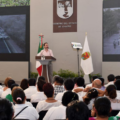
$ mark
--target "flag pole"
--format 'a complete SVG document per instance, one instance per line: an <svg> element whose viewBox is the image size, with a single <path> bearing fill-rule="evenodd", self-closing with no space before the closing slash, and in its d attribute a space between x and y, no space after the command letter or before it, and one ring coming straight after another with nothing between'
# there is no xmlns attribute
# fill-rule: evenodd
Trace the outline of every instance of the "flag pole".
<svg viewBox="0 0 120 120"><path fill-rule="evenodd" d="M78 62L78 77L80 77L80 72L79 69L80 71L79 66L79 48L77 48L77 52Z"/></svg>

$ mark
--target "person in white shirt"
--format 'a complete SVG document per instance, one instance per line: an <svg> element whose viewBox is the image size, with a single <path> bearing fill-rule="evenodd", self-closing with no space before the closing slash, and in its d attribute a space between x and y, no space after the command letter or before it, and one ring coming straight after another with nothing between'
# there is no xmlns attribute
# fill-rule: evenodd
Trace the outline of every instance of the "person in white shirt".
<svg viewBox="0 0 120 120"><path fill-rule="evenodd" d="M25 119L34 120L38 120L39 116L39 115L34 107L31 107L25 104L26 99L24 91L20 88L13 88L12 93L13 100L15 104L14 109L14 115L13 119ZM24 110L21 112L19 111Z"/></svg>
<svg viewBox="0 0 120 120"><path fill-rule="evenodd" d="M64 85L65 91L62 93L58 93L55 98L55 99L60 101L61 103L63 95L66 91L72 91L74 87L74 83L72 79L67 79L66 81L65 79Z"/></svg>
<svg viewBox="0 0 120 120"><path fill-rule="evenodd" d="M115 81L115 76L113 74L109 74L111 75L108 75L107 80L108 78L108 84L104 85L106 87L112 84L113 85Z"/></svg>
<svg viewBox="0 0 120 120"><path fill-rule="evenodd" d="M47 99L39 102L37 105L36 109L39 114L41 111L46 111L50 109L52 107L58 106L62 104L61 103L54 99L54 90L53 86L49 83L45 83L47 84L44 84L43 89L44 93L47 97Z"/></svg>
<svg viewBox="0 0 120 120"><path fill-rule="evenodd" d="M73 91L75 92L78 88L82 88L80 89L84 90L85 81L84 78L80 77L78 77L76 81L76 89L75 87ZM79 99L80 101L84 99L81 98L87 93L83 91L80 92L77 92L77 93L79 97Z"/></svg>
<svg viewBox="0 0 120 120"><path fill-rule="evenodd" d="M8 88L4 91L2 93L1 98L7 98L5 97L9 94L11 94L11 88L12 84L15 84L15 81L11 79L11 80L8 81Z"/></svg>
<svg viewBox="0 0 120 120"><path fill-rule="evenodd" d="M9 100L5 99L0 99L0 120L12 120L14 114L14 110L13 109L12 104Z"/></svg>
<svg viewBox="0 0 120 120"><path fill-rule="evenodd" d="M116 98L120 100L120 79L116 80L114 84L116 87L117 97Z"/></svg>
<svg viewBox="0 0 120 120"><path fill-rule="evenodd" d="M44 100L48 99L47 98L44 93L43 90L43 85L47 82L43 81L45 80L39 79L37 83L37 92L31 96L31 102L34 103Z"/></svg>
<svg viewBox="0 0 120 120"><path fill-rule="evenodd" d="M62 105L58 106L59 107L54 107L50 108L43 119L44 120L51 120L60 119L58 120L62 119L66 119L66 108L67 106L71 101L78 100L78 95L76 93L69 91L67 92L65 92L62 99Z"/></svg>
<svg viewBox="0 0 120 120"><path fill-rule="evenodd" d="M26 89L24 91L27 99L30 99L32 95L36 93L37 91L37 89L35 85L36 85L36 79L31 78L30 80L29 78L28 84L29 82L29 87Z"/></svg>
<svg viewBox="0 0 120 120"><path fill-rule="evenodd" d="M44 49L40 51L37 55L38 56L50 56L54 57L53 53L51 49L50 50L47 42L46 42L43 44L44 48ZM48 70L49 80L52 85L53 82L52 77L53 79L53 73L52 62L49 62L48 66Z"/></svg>
<svg viewBox="0 0 120 120"><path fill-rule="evenodd" d="M93 76L91 80L91 83L86 85L86 89L88 87L92 87L92 83L96 78L97 80L98 76Z"/></svg>

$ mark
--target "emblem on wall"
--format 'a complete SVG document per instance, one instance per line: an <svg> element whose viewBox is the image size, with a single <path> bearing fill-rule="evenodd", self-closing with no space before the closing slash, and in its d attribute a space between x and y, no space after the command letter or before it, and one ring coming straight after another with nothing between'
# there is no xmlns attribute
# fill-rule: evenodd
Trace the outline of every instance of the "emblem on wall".
<svg viewBox="0 0 120 120"><path fill-rule="evenodd" d="M57 0L57 15L61 18L66 19L72 16L73 12L73 0Z"/></svg>

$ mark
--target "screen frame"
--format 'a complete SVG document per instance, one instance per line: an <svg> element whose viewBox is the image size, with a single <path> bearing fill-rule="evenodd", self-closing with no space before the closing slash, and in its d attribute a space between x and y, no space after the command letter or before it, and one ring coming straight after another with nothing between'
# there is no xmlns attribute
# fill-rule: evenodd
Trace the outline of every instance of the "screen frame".
<svg viewBox="0 0 120 120"><path fill-rule="evenodd" d="M25 40L26 44L25 53L0 53L0 61L30 61L30 6L19 6L15 7L0 7L0 15L20 15L25 14L26 16L26 29Z"/></svg>

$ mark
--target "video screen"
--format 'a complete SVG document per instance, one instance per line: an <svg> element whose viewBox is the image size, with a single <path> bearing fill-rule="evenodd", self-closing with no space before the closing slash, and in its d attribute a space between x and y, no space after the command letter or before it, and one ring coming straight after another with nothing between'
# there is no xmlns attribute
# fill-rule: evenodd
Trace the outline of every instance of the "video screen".
<svg viewBox="0 0 120 120"><path fill-rule="evenodd" d="M120 61L120 1L118 0L104 0L103 3L103 61Z"/></svg>
<svg viewBox="0 0 120 120"><path fill-rule="evenodd" d="M30 6L20 6L18 7L0 7L0 61L29 61L30 59L30 25Z"/></svg>
<svg viewBox="0 0 120 120"><path fill-rule="evenodd" d="M0 15L0 53L25 53L26 42L25 38L26 30L26 15Z"/></svg>

